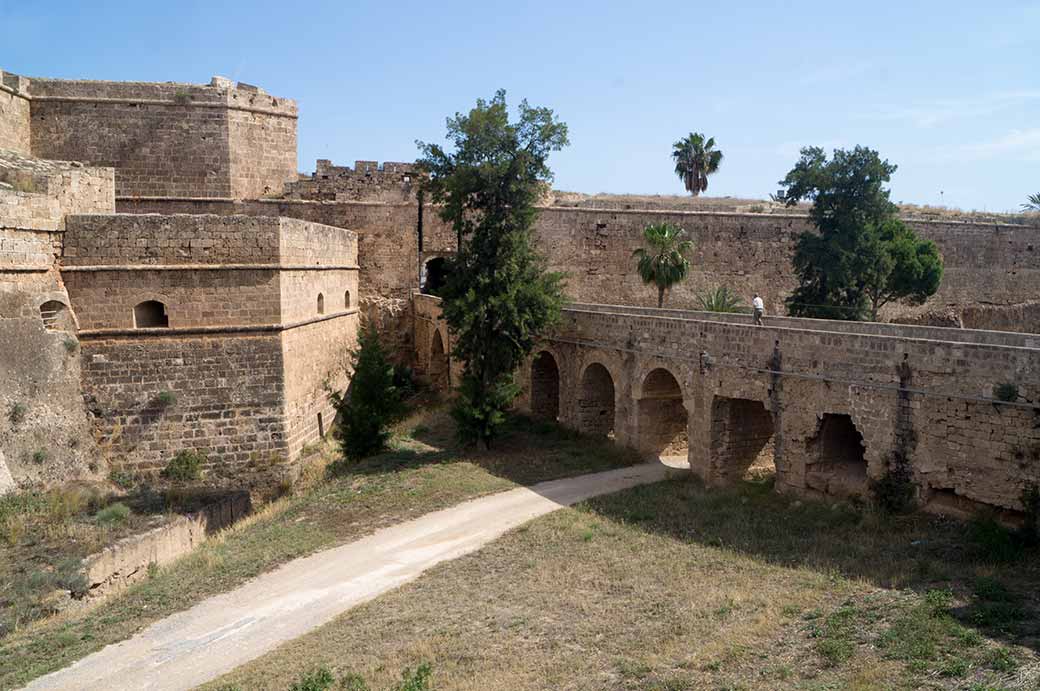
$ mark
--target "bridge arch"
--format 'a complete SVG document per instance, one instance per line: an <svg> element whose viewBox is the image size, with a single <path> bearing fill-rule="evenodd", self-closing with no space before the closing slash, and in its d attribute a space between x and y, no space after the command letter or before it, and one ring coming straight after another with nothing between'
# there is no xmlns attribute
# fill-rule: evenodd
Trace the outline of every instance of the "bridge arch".
<svg viewBox="0 0 1040 691"><path fill-rule="evenodd" d="M450 390L450 360L448 352L446 336L440 328L433 331L429 353L428 375L431 383L436 390L445 391Z"/></svg>
<svg viewBox="0 0 1040 691"><path fill-rule="evenodd" d="M613 437L617 429L616 414L616 391L615 380L607 366L597 360L586 365L581 377L578 404L578 430L594 436Z"/></svg>
<svg viewBox="0 0 1040 691"><path fill-rule="evenodd" d="M716 395L712 399L710 426L709 456L713 480L724 482L740 481L753 466L769 473L775 472L775 438L773 417L764 401L752 398L741 398Z"/></svg>
<svg viewBox="0 0 1040 691"><path fill-rule="evenodd" d="M666 366L654 367L642 377L635 392L638 438L638 447L642 452L658 456L687 456L689 452L688 417L683 388L678 377Z"/></svg>
<svg viewBox="0 0 1040 691"><path fill-rule="evenodd" d="M530 377L530 410L533 417L554 421L558 421L560 414L560 371L557 357L547 349L537 352L531 362Z"/></svg>

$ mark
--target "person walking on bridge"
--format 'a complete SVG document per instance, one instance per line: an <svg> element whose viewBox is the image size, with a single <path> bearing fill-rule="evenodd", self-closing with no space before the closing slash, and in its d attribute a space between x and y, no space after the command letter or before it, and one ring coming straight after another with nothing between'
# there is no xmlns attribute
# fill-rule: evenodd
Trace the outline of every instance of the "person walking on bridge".
<svg viewBox="0 0 1040 691"><path fill-rule="evenodd" d="M753 311L753 323L756 325L762 325L762 318L764 311L764 303L761 297L756 292L752 301Z"/></svg>

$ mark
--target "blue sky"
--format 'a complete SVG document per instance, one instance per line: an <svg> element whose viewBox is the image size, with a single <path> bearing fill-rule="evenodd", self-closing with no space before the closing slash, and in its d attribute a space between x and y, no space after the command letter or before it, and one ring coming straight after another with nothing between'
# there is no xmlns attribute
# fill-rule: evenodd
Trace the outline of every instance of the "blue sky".
<svg viewBox="0 0 1040 691"><path fill-rule="evenodd" d="M552 107L570 127L572 146L552 158L557 188L584 192L681 193L669 156L672 141L694 129L715 137L726 156L720 172L710 180L708 195L765 197L797 159L799 147L869 145L900 167L892 180L893 200L990 210L1013 210L1040 186L1040 2L790 2L786 3L602 2L308 2L33 2L0 0L0 68L27 75L122 80L206 82L215 73L251 83L299 102L299 167L311 172L318 157L349 164L356 160L414 160L416 139L441 141L445 117L504 87L512 100Z"/></svg>

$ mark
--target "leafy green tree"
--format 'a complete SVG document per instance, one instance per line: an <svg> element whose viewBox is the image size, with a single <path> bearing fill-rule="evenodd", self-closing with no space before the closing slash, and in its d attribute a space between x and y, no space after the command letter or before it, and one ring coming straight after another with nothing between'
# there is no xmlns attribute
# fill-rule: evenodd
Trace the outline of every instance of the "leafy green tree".
<svg viewBox="0 0 1040 691"><path fill-rule="evenodd" d="M715 173L718 169L723 159L723 153L715 148L715 138L705 138L704 134L691 132L688 136L674 143L672 156L675 163L675 172L682 181L686 190L695 196L707 190L708 184L708 176Z"/></svg>
<svg viewBox="0 0 1040 691"><path fill-rule="evenodd" d="M937 247L933 241L919 238L914 231L896 217L885 220L881 225L871 224L866 227L866 232L863 283L863 291L869 303L870 319L877 322L880 308L891 301L901 301L916 305L922 304L937 291L943 275L943 264Z"/></svg>
<svg viewBox="0 0 1040 691"><path fill-rule="evenodd" d="M422 155L417 164L429 176L425 185L434 203L439 204L442 219L453 224L458 238L458 250L441 291L443 314L455 338L453 353L466 364L454 413L461 437L486 448L504 419L504 412L519 392L512 375L546 330L558 320L562 303L562 274L548 272L545 261L532 247L531 233L536 214L534 206L543 188L553 177L547 163L549 154L568 145L566 125L558 120L551 109L520 103L517 121L510 122L504 91L499 90L489 102L478 98L476 108L447 120L448 138L455 148L450 153L438 145L418 142Z"/></svg>
<svg viewBox="0 0 1040 691"><path fill-rule="evenodd" d="M1027 198L1027 202L1021 205L1022 211L1040 211L1040 193L1031 195Z"/></svg>
<svg viewBox="0 0 1040 691"><path fill-rule="evenodd" d="M644 283L656 285L658 292L658 308L662 307L665 293L688 276L690 265L687 255L693 251L694 243L686 238L686 231L678 226L666 223L646 225L643 233L646 246L635 250L632 255L637 261L637 270Z"/></svg>
<svg viewBox="0 0 1040 691"><path fill-rule="evenodd" d="M792 262L800 283L787 301L788 312L793 316L853 320L874 316L880 306L892 300L922 301L936 291L941 274L941 263L933 246L918 240L912 229L886 224L896 217L897 208L889 199L889 191L885 186L897 168L868 148L858 146L850 151L836 149L829 160L821 147L802 148L801 159L780 183L783 190L778 198L791 206L803 200L812 200L809 217L819 232L800 234ZM903 276L898 271L914 269L910 276Z"/></svg>
<svg viewBox="0 0 1040 691"><path fill-rule="evenodd" d="M747 311L747 307L738 295L725 286L719 286L714 289L706 291L696 296L700 307L703 311L723 313L738 313Z"/></svg>
<svg viewBox="0 0 1040 691"><path fill-rule="evenodd" d="M389 361L375 327L365 322L360 333L358 345L351 353L353 371L349 387L345 393L333 392L330 397L337 410L339 421L338 435L344 454L348 460L355 461L379 452L385 448L390 435L389 426L402 417L405 411L400 388L395 384L395 368Z"/></svg>

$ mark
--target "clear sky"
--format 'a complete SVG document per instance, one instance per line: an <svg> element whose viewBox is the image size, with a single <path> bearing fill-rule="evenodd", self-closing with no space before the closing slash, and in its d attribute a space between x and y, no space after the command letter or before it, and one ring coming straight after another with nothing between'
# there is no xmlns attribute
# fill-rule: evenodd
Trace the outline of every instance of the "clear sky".
<svg viewBox="0 0 1040 691"><path fill-rule="evenodd" d="M551 159L558 189L597 193L682 193L669 156L672 142L694 129L715 137L726 156L719 173L710 179L708 195L765 197L797 160L799 146L871 146L899 167L892 180L893 200L992 211L1013 210L1040 187L1040 2L1007 1L739 2L500 2L293 0L138 2L0 0L0 68L29 76L123 80L207 82L214 73L254 84L299 102L299 167L312 172L317 157L352 164L355 159L408 161L416 158L415 140L441 141L446 117L505 87L509 98L552 107L570 127L571 146Z"/></svg>

